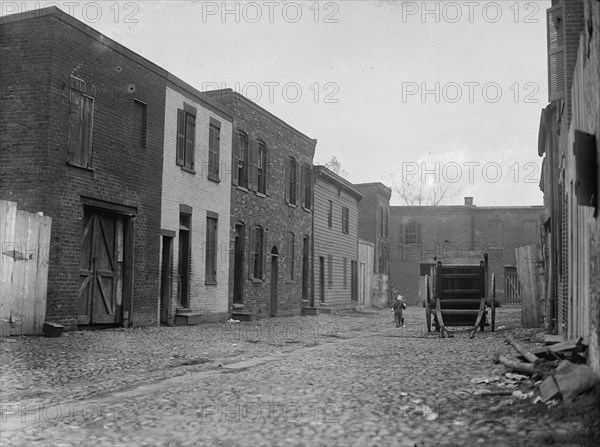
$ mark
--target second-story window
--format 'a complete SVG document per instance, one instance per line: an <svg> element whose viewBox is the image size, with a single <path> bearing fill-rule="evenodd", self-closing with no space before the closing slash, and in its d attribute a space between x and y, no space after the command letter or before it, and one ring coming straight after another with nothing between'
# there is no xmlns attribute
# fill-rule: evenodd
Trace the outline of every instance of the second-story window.
<svg viewBox="0 0 600 447"><path fill-rule="evenodd" d="M208 172L208 177L210 180L219 181L220 146L220 122L212 118L211 117L209 127L209 149Z"/></svg>
<svg viewBox="0 0 600 447"><path fill-rule="evenodd" d="M302 179L303 189L302 206L306 209L312 209L312 198L313 194L312 175L312 171L310 165L304 165L302 168Z"/></svg>
<svg viewBox="0 0 600 447"><path fill-rule="evenodd" d="M261 141L258 141L257 148L257 192L264 194L266 194L266 188L267 164L267 149L265 143Z"/></svg>
<svg viewBox="0 0 600 447"><path fill-rule="evenodd" d="M383 237L384 233L384 216L383 209L381 206L379 209L379 219L378 232L379 236Z"/></svg>
<svg viewBox="0 0 600 447"><path fill-rule="evenodd" d="M333 222L333 203L330 199L328 202L329 206L328 213L328 228L332 228Z"/></svg>
<svg viewBox="0 0 600 447"><path fill-rule="evenodd" d="M69 162L70 162L82 167L91 167L92 155L92 142L94 107L94 99L81 91L72 88L70 94L70 114L68 138L69 156ZM85 86L80 89L85 91ZM79 80L82 86L84 82Z"/></svg>
<svg viewBox="0 0 600 447"><path fill-rule="evenodd" d="M289 157L287 165L286 174L287 181L286 190L287 202L290 204L297 205L297 162L293 157Z"/></svg>
<svg viewBox="0 0 600 447"><path fill-rule="evenodd" d="M248 187L248 165L249 147L249 143L248 136L242 132L238 132L237 139L237 146L236 148L238 157L237 161L238 161L237 171L238 179L238 186L246 188Z"/></svg>
<svg viewBox="0 0 600 447"><path fill-rule="evenodd" d="M343 233L349 233L349 208L344 206L342 208L342 229Z"/></svg>
<svg viewBox="0 0 600 447"><path fill-rule="evenodd" d="M195 134L196 116L191 110L178 109L177 128L177 141L176 164L185 168L192 170L194 169Z"/></svg>

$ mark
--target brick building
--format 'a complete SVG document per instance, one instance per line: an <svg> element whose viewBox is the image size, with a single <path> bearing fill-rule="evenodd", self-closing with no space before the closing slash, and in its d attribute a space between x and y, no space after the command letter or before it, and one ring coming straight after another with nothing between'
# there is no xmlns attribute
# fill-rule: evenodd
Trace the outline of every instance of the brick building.
<svg viewBox="0 0 600 447"><path fill-rule="evenodd" d="M233 152L231 164L231 243L229 277L229 295L233 318L250 319L300 314L303 307L308 306L311 294L310 264L312 241L312 165L316 142L240 94L229 89L204 92L207 96L224 104L233 116Z"/></svg>
<svg viewBox="0 0 600 447"><path fill-rule="evenodd" d="M420 304L418 295L420 270L420 263L429 262L435 257L443 262L472 256L472 252L484 250L488 253L489 273L496 275L496 296L501 303L504 297L504 266L515 265L514 247L528 246L539 253L541 237L539 228L542 212L542 206L522 207L478 207L473 204L473 198L467 197L463 206L391 206L390 243L390 257L391 281L398 289L408 303L413 305Z"/></svg>
<svg viewBox="0 0 600 447"><path fill-rule="evenodd" d="M49 257L47 319L73 328L80 324L155 324L157 320L163 132L166 77L164 70L56 8L48 8L0 18L0 39L3 44L3 57L0 73L3 94L0 100L1 153L0 160L2 166L1 197L18 203L19 208L33 212L42 211L53 219Z"/></svg>
<svg viewBox="0 0 600 447"><path fill-rule="evenodd" d="M358 305L358 207L363 194L349 182L323 166L314 166L314 190L313 235L314 246L313 273L314 282L311 306L324 306L330 308L347 308Z"/></svg>
<svg viewBox="0 0 600 447"><path fill-rule="evenodd" d="M582 337L589 346L588 364L596 374L600 375L600 222L598 217L600 182L600 53L600 6L596 0L553 0L547 14L549 104L542 112L538 137L538 153L543 159L543 173L540 187L544 193L543 247L547 296L546 315L549 331L570 339Z"/></svg>
<svg viewBox="0 0 600 447"><path fill-rule="evenodd" d="M169 74L166 91L161 229L161 276L160 319L163 323L189 324L213 320L227 320L229 313L228 300L230 205L231 186L229 175L232 135L232 118L221 105L204 97L199 91Z"/></svg>
<svg viewBox="0 0 600 447"><path fill-rule="evenodd" d="M373 285L372 302L374 306L385 306L388 300L388 282L390 267L389 224L391 189L381 183L371 183L357 184L353 185L365 195L359 205L359 238L374 244L373 263Z"/></svg>

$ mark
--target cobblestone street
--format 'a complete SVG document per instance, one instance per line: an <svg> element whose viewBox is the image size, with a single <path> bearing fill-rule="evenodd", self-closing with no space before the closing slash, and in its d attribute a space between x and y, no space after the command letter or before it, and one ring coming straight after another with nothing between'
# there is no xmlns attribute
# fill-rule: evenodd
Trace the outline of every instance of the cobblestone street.
<svg viewBox="0 0 600 447"><path fill-rule="evenodd" d="M492 362L495 352L514 356L513 348L504 343L504 336L511 333L526 346L535 346L537 330L520 330L520 310L499 308L496 332L478 332L472 341L466 328L454 328L454 338L441 339L437 333L426 333L424 309L415 307L406 310L406 328L395 328L390 309L341 312L333 315L272 319L253 323L215 324L191 327L162 327L65 333L61 338L23 337L4 340L0 343L2 359L2 445L128 445L194 446L349 445L547 445L556 444L591 445L597 425L587 426L584 418L570 417L560 402L552 408L505 395L481 396L482 391L497 391L494 384L474 383L473 378L500 376L504 370Z"/></svg>

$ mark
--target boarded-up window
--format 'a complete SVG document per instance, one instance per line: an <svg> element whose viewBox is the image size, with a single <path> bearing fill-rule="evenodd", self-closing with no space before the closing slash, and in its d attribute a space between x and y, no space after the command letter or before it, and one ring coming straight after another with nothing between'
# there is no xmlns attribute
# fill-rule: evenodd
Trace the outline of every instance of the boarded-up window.
<svg viewBox="0 0 600 447"><path fill-rule="evenodd" d="M209 150L208 173L208 178L211 180L218 181L220 172L219 173L220 155L220 122L211 118L209 126Z"/></svg>
<svg viewBox="0 0 600 447"><path fill-rule="evenodd" d="M206 224L206 254L205 277L205 282L208 284L217 284L217 235L218 221L217 216L212 213L207 217Z"/></svg>
<svg viewBox="0 0 600 447"><path fill-rule="evenodd" d="M134 100L134 117L133 130L134 134L133 139L134 143L138 148L143 150L146 149L147 129L147 105L139 100Z"/></svg>
<svg viewBox="0 0 600 447"><path fill-rule="evenodd" d="M94 99L77 90L71 89L70 102L70 114L68 144L69 150L69 161L79 166L86 167L91 167L92 153L93 120L94 112Z"/></svg>
<svg viewBox="0 0 600 447"><path fill-rule="evenodd" d="M342 208L342 229L343 233L349 233L349 208L344 206Z"/></svg>
<svg viewBox="0 0 600 447"><path fill-rule="evenodd" d="M195 134L196 116L187 110L178 109L177 130L177 140L176 163L178 165L192 170L194 169L195 145Z"/></svg>
<svg viewBox="0 0 600 447"><path fill-rule="evenodd" d="M294 268L295 248L294 246L295 242L294 233L287 233L286 250L287 272L287 280L294 280Z"/></svg>
<svg viewBox="0 0 600 447"><path fill-rule="evenodd" d="M328 288L330 288L331 289L333 285L333 255L328 255Z"/></svg>

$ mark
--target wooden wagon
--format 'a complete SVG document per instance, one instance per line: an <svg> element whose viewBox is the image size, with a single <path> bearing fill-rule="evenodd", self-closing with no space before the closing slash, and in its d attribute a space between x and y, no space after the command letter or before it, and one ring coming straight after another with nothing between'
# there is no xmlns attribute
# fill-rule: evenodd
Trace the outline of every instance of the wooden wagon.
<svg viewBox="0 0 600 447"><path fill-rule="evenodd" d="M473 338L478 326L482 332L485 326L490 326L491 332L495 331L495 311L496 307L495 292L495 275L492 273L490 289L490 300L486 299L487 288L488 258L487 253L481 253L477 257L471 256L467 258L457 259L445 263L434 258L434 263L420 267L426 271L425 278L426 294L425 301L427 329L430 333L433 324L436 331L440 331L443 337L450 335L446 327L455 326L471 326L470 338ZM488 316L487 306L491 309Z"/></svg>

